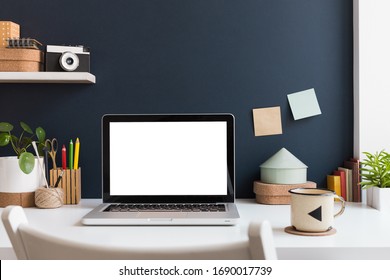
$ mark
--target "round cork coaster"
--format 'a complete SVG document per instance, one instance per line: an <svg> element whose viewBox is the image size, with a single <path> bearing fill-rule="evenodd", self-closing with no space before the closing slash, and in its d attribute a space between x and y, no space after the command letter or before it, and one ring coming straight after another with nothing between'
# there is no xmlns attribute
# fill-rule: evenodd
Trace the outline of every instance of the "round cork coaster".
<svg viewBox="0 0 390 280"><path fill-rule="evenodd" d="M291 226L289 226L284 229L286 233L295 234L293 235L311 236L326 236L333 235L337 232L335 228L333 228L327 231L323 232L305 232L296 230L295 227Z"/></svg>

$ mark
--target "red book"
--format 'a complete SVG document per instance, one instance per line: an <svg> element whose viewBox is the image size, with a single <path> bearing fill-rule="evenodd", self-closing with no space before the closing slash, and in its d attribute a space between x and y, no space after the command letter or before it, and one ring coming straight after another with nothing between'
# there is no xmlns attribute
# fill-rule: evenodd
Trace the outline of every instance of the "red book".
<svg viewBox="0 0 390 280"><path fill-rule="evenodd" d="M340 170L336 170L332 173L335 174L333 175L340 176L341 192L341 196L345 199L343 200L347 201L346 188L346 175L345 171Z"/></svg>

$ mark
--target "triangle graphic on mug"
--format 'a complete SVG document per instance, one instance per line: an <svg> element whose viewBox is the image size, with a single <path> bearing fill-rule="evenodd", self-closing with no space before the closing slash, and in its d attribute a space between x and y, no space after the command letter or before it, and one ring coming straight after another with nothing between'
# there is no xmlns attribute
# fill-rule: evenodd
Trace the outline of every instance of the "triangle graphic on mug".
<svg viewBox="0 0 390 280"><path fill-rule="evenodd" d="M308 214L319 221L322 221L322 206L319 207L311 212L309 213Z"/></svg>

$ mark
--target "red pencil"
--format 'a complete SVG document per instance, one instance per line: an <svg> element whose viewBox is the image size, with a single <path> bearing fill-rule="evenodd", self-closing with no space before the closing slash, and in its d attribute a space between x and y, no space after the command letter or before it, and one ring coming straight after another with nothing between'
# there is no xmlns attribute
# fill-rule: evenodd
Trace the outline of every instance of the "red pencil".
<svg viewBox="0 0 390 280"><path fill-rule="evenodd" d="M66 151L66 149L65 145L63 145L62 150L62 168L65 169L67 168Z"/></svg>

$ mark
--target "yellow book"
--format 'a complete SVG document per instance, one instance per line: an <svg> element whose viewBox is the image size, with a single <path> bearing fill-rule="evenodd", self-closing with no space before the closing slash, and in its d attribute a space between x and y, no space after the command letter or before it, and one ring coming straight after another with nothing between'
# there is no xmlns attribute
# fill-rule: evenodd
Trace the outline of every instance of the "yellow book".
<svg viewBox="0 0 390 280"><path fill-rule="evenodd" d="M334 175L327 175L327 188L330 190L334 191L337 195L341 196L341 181L340 176Z"/></svg>

